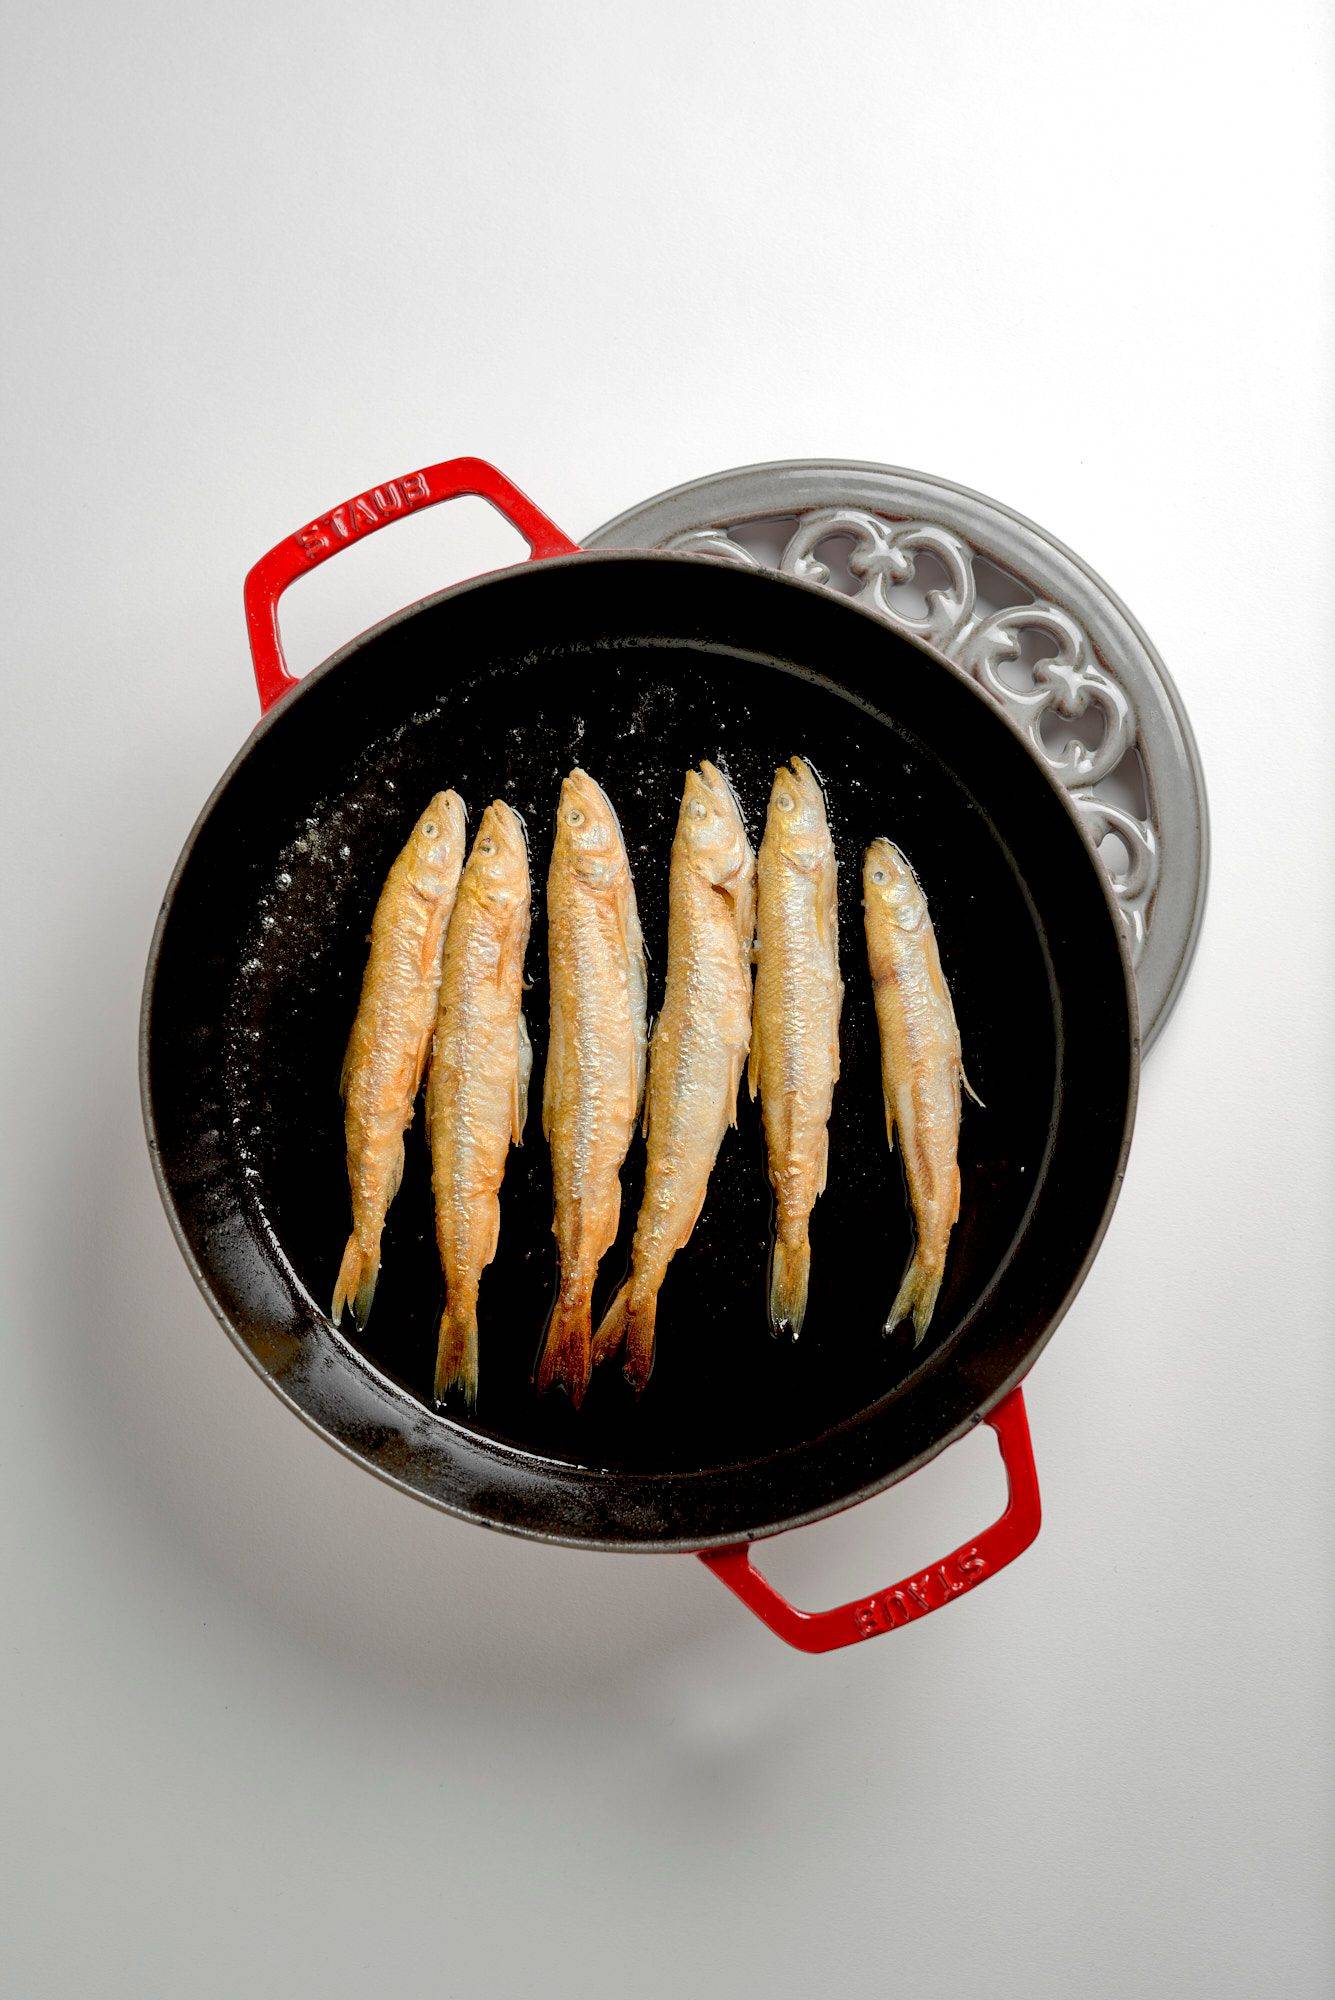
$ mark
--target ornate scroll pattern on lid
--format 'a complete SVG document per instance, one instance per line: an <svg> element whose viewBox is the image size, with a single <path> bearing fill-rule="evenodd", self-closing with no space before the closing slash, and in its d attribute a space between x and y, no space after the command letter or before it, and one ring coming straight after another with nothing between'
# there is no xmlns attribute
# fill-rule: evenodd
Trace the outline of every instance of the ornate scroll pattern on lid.
<svg viewBox="0 0 1335 2000"><path fill-rule="evenodd" d="M900 632L928 645L969 675L1010 718L1074 804L1106 875L1136 972L1145 1042L1161 1027L1189 968L1204 901L1208 840L1204 786L1189 724L1166 670L1146 637L1107 586L1043 530L996 502L927 475L874 466L786 462L716 475L651 499L588 538L586 546L659 547L756 569L771 568L854 601Z"/></svg>

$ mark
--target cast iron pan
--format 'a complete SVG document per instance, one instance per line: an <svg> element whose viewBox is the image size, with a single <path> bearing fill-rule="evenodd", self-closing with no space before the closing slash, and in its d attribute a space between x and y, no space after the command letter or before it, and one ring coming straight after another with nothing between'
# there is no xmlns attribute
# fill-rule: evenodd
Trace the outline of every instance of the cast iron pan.
<svg viewBox="0 0 1335 2000"><path fill-rule="evenodd" d="M854 607L791 580L680 556L578 553L491 468L457 460L373 491L283 543L247 583L251 630L266 715L204 808L168 888L150 958L143 1022L143 1083L150 1148L180 1244L214 1310L259 1371L315 1428L367 1466L425 1500L492 1526L557 1541L610 1548L718 1550L836 1510L902 1477L997 1407L1027 1371L1071 1300L1104 1229L1124 1170L1136 1081L1135 999L1102 878L1066 802L1006 720L956 671ZM814 1213L811 1307L800 1343L774 1341L764 1313L770 1205L756 1108L745 1102L719 1157L701 1224L671 1270L660 1307L657 1368L638 1403L615 1369L600 1371L581 1414L529 1382L555 1280L550 1168L537 1110L547 1035L544 887L561 776L578 761L603 783L619 811L636 883L656 1004L664 972L668 857L685 768L707 755L727 770L757 844L774 766L797 751L823 776L840 868L841 949L847 990L827 1192ZM528 823L534 894L526 1010L535 1049L533 1111L503 1183L500 1250L481 1290L481 1394L475 1420L432 1409L431 1373L441 1292L422 1117L414 1122L369 1330L352 1341L326 1315L349 1215L337 1081L380 883L427 797L448 784L477 812L494 795L511 801ZM930 899L972 1081L987 1108L966 1107L962 1137L963 1204L937 1314L920 1349L880 1331L912 1240L901 1169L886 1143L860 908L860 853L884 831L909 853ZM403 510L461 491L483 491L548 558L446 590L372 630L294 685L278 649L275 600L290 577ZM604 1264L597 1308L624 1270L644 1167L640 1139L625 1169L622 1238Z"/></svg>

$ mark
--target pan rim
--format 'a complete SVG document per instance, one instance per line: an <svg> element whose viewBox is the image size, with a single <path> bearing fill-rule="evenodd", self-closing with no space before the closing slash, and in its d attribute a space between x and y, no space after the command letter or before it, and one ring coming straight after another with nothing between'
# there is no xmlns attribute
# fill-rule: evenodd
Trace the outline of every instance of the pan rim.
<svg viewBox="0 0 1335 2000"><path fill-rule="evenodd" d="M744 1528L673 1535L609 1537L491 1515L425 1488L375 1462L351 1440L340 1436L295 1397L262 1361L218 1296L188 1237L162 1161L150 1083L150 1026L153 997L167 923L199 835L237 772L280 713L288 715L304 693L385 633L442 603L479 589L581 565L708 568L719 573L728 567L697 555L675 552L609 549L571 554L516 564L466 579L409 604L351 638L306 674L255 725L238 747L194 820L166 885L152 934L140 1006L138 1052L141 1111L154 1178L176 1244L208 1308L257 1375L314 1433L359 1467L423 1504L479 1526L535 1541L618 1554L692 1553L759 1540L836 1515L909 1477L979 1425L1025 1377L1070 1309L1106 1236L1124 1179L1137 1108L1141 1046L1134 977L1125 939L1103 871L1097 865L1077 813L1064 792L1048 777L1018 728L959 668L913 634L895 636L958 684L1018 741L1076 831L1114 937L1127 1012L1126 1097L1115 1164L1098 1219L1073 1278L1019 1362L979 1404L918 1453L824 1501ZM873 614L851 600L834 599L814 585L776 573L733 571L729 574L804 596L856 616L884 637L886 628ZM415 1399L345 1341L348 1353L379 1392L416 1415L422 1412ZM506 1446L482 1433L464 1428L472 1451L503 1463L535 1460L537 1454ZM593 1481L609 1476L605 1469L555 1460L562 1477Z"/></svg>

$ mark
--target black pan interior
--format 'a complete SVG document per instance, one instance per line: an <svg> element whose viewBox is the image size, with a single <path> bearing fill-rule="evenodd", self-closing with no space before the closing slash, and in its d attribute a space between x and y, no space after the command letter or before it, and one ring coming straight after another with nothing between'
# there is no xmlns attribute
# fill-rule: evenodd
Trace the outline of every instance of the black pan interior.
<svg viewBox="0 0 1335 2000"><path fill-rule="evenodd" d="M908 1469L994 1401L1040 1346L1097 1238L1119 1174L1135 1059L1125 968L1097 873L1065 806L1004 723L956 676L852 609L782 580L658 557L597 557L507 573L437 599L361 640L281 706L222 784L183 862L162 926L148 1017L150 1124L179 1228L213 1299L259 1366L335 1440L420 1493L503 1525L580 1540L664 1545L725 1539L821 1511ZM672 1268L660 1307L658 1366L638 1403L614 1369L602 1372L581 1414L529 1385L555 1278L550 1172L539 1112L547 1029L544 881L559 781L575 761L599 778L618 807L635 876L656 1002L664 972L668 858L684 769L706 755L728 772L757 845L774 765L797 751L822 772L841 871L840 918L846 997L828 1191L815 1212L810 1316L796 1345L771 1338L764 1311L770 1204L757 1111L746 1101L719 1157L702 1223ZM429 1407L440 1290L422 1119L415 1121L371 1323L354 1348L324 1317L349 1219L337 1081L380 881L429 794L448 784L477 812L494 795L519 807L529 830L534 895L527 1012L536 1057L530 1123L505 1177L499 1254L482 1287L481 1395L475 1419ZM963 1209L936 1318L921 1349L879 1331L912 1241L902 1169L887 1147L860 912L860 853L884 831L912 857L932 905L972 1081L987 1108L967 1107L962 1138ZM639 1139L627 1164L621 1240L605 1264L599 1304L623 1273L645 1160Z"/></svg>

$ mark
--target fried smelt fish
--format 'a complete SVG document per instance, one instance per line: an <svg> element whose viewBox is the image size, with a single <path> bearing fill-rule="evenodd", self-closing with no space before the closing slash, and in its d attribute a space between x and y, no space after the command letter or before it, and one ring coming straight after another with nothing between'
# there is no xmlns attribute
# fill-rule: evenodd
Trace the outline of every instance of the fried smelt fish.
<svg viewBox="0 0 1335 2000"><path fill-rule="evenodd" d="M866 851L863 874L865 930L881 1042L882 1076L887 1132L891 1146L898 1128L917 1234L914 1252L885 1324L887 1333L912 1312L916 1345L927 1331L940 1290L950 1235L960 1210L960 1178L957 1160L963 1074L960 1037L923 892L908 861L890 840L878 838Z"/></svg>
<svg viewBox="0 0 1335 2000"><path fill-rule="evenodd" d="M465 807L453 790L435 795L391 868L373 915L369 956L342 1073L348 1175L354 1223L338 1273L331 1310L336 1324L350 1303L358 1327L365 1326L379 1275L381 1239L387 1212L402 1179L405 1132L411 1121L435 1023L444 941L459 882L465 843Z"/></svg>
<svg viewBox="0 0 1335 2000"><path fill-rule="evenodd" d="M651 1039L646 1099L647 1145L645 1188L636 1226L630 1277L615 1297L594 1339L594 1361L602 1361L625 1348L625 1377L641 1390L652 1367L658 1294L671 1259L688 1241L704 1204L708 1182L724 1133L735 1121L738 1089L749 1046L751 1017L751 947L755 917L755 862L735 798L721 771L706 761L686 777L670 864L668 953L664 1002Z"/></svg>
<svg viewBox="0 0 1335 2000"><path fill-rule="evenodd" d="M563 783L547 887L550 1036L544 1079L543 1126L551 1150L560 1269L558 1291L536 1377L540 1391L561 1383L576 1408L586 1394L591 1368L591 1297L599 1265L616 1238L620 1215L620 1173L639 1117L645 1082L647 977L641 931L629 865L616 812L596 781L576 768Z"/></svg>
<svg viewBox="0 0 1335 2000"><path fill-rule="evenodd" d="M516 813L500 800L487 807L464 868L447 936L427 1093L437 1239L447 1291L439 1333L434 1392L438 1401L457 1386L470 1409L476 1405L478 1378L477 1302L481 1276L495 1255L499 1233L499 1193L511 1144L520 1144L526 1114L531 1052L522 1012L523 970L530 921L530 880L524 829Z"/></svg>
<svg viewBox="0 0 1335 2000"><path fill-rule="evenodd" d="M775 1237L770 1271L769 1314L771 1332L799 1336L806 1310L810 1266L809 1217L826 1184L829 1118L839 1067L839 1025L843 993L838 960L836 863L819 780L801 757L776 770L758 862L756 964L749 1071L750 1093L761 1100L769 1176L776 1203Z"/></svg>

